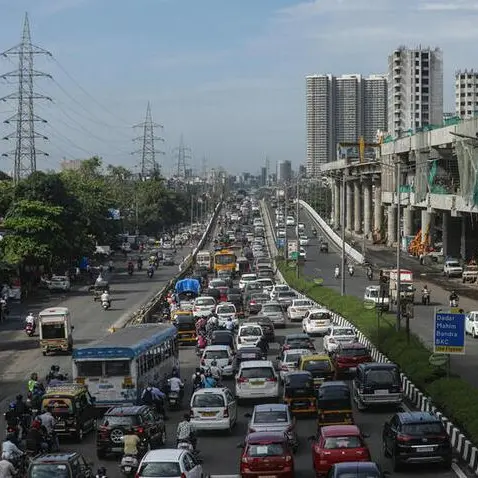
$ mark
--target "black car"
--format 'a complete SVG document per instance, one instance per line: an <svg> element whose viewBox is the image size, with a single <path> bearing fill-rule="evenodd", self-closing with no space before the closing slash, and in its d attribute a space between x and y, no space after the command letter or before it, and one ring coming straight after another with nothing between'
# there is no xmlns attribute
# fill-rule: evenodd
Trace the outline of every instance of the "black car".
<svg viewBox="0 0 478 478"><path fill-rule="evenodd" d="M97 431L96 444L97 455L100 459L105 457L108 454L123 454L123 435L130 433L134 433L140 438L141 442L140 449L145 452L149 447L156 448L165 444L166 440L166 430L163 418L159 415L155 409L147 406L128 406L124 407L112 407L104 415L102 422Z"/></svg>
<svg viewBox="0 0 478 478"><path fill-rule="evenodd" d="M227 292L227 302L229 302L235 305L237 310L242 312L243 310L243 304L242 293L241 289L237 288L229 288Z"/></svg>
<svg viewBox="0 0 478 478"><path fill-rule="evenodd" d="M231 349L234 349L234 335L230 331L224 330L216 330L213 331L209 340L208 341L208 345L226 345L231 347Z"/></svg>
<svg viewBox="0 0 478 478"><path fill-rule="evenodd" d="M257 347L245 347L237 351L234 357L232 366L233 368L233 374L235 375L238 373L240 365L243 362L257 360L265 360L266 358L261 349Z"/></svg>
<svg viewBox="0 0 478 478"><path fill-rule="evenodd" d="M384 424L382 439L384 454L392 458L393 467L396 472L402 465L420 463L439 463L449 470L452 465L452 449L449 437L443 424L439 418L430 412L411 411L396 413L390 420Z"/></svg>
<svg viewBox="0 0 478 478"><path fill-rule="evenodd" d="M262 328L265 339L269 342L275 342L275 330L274 325L272 321L269 317L263 316L258 315L248 319L246 322L259 324Z"/></svg>
<svg viewBox="0 0 478 478"><path fill-rule="evenodd" d="M355 477L378 478L384 478L390 475L386 472L382 472L378 464L374 462L346 462L342 463L337 463L331 466L327 475L327 478L350 478Z"/></svg>
<svg viewBox="0 0 478 478"><path fill-rule="evenodd" d="M328 253L329 249L328 242L324 241L321 241L320 244L319 248L320 252Z"/></svg>
<svg viewBox="0 0 478 478"><path fill-rule="evenodd" d="M403 397L401 383L400 371L398 365L391 363L384 363L373 362L359 364L356 370L356 374L353 381L353 398L356 403L359 410L364 410L371 406L388 405L398 406L402 403Z"/></svg>
<svg viewBox="0 0 478 478"><path fill-rule="evenodd" d="M41 455L33 459L28 467L27 476L29 478L45 477L66 478L93 478L94 474L91 466L80 453L74 452L60 452L56 453L50 453Z"/></svg>
<svg viewBox="0 0 478 478"><path fill-rule="evenodd" d="M306 334L290 334L285 336L284 341L282 347L282 351L292 349L309 349L315 352L315 348L314 341Z"/></svg>
<svg viewBox="0 0 478 478"><path fill-rule="evenodd" d="M251 294L247 307L249 314L253 315L258 313L262 310L262 305L270 300L270 296L262 292L256 292Z"/></svg>

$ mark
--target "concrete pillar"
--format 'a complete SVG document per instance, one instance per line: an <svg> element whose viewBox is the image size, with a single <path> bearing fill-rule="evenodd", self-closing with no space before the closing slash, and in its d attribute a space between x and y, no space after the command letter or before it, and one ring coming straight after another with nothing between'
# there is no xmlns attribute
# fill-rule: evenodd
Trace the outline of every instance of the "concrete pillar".
<svg viewBox="0 0 478 478"><path fill-rule="evenodd" d="M460 249L460 253L461 259L467 260L467 249L466 233L467 227L467 217L462 215L461 220L461 232Z"/></svg>
<svg viewBox="0 0 478 478"><path fill-rule="evenodd" d="M403 235L404 237L413 235L414 234L413 229L413 210L409 207L407 207L403 209Z"/></svg>
<svg viewBox="0 0 478 478"><path fill-rule="evenodd" d="M350 181L349 180L346 184L346 230L351 231L353 226L353 194L352 185Z"/></svg>
<svg viewBox="0 0 478 478"><path fill-rule="evenodd" d="M421 230L422 242L426 241L425 240L427 231L428 231L430 235L432 233L431 228L431 221L432 213L429 213L427 210L423 209L421 211Z"/></svg>
<svg viewBox="0 0 478 478"><path fill-rule="evenodd" d="M361 197L361 185L359 181L354 181L354 230L356 233L360 233L362 228L362 215L361 208L362 204Z"/></svg>
<svg viewBox="0 0 478 478"><path fill-rule="evenodd" d="M388 244L391 245L395 243L397 239L396 234L397 230L396 221L396 211L397 209L395 205L389 205L388 208Z"/></svg>
<svg viewBox="0 0 478 478"><path fill-rule="evenodd" d="M442 218L442 239L443 249L444 255L445 257L449 255L450 246L449 243L450 242L449 231L451 220L451 215L450 211L443 211Z"/></svg>
<svg viewBox="0 0 478 478"><path fill-rule="evenodd" d="M373 224L374 231L380 231L382 227L383 210L382 201L382 196L381 198L382 191L380 186L375 186L374 197L374 226Z"/></svg>
<svg viewBox="0 0 478 478"><path fill-rule="evenodd" d="M341 194L341 189L342 185L339 181L335 181L334 186L333 195L334 201L333 199L334 206L333 213L333 217L334 227L337 228L341 225L341 209L344 205L341 202L342 195Z"/></svg>
<svg viewBox="0 0 478 478"><path fill-rule="evenodd" d="M363 214L364 228L363 232L366 237L369 237L371 233L371 225L372 203L372 187L371 183L367 182L363 184Z"/></svg>

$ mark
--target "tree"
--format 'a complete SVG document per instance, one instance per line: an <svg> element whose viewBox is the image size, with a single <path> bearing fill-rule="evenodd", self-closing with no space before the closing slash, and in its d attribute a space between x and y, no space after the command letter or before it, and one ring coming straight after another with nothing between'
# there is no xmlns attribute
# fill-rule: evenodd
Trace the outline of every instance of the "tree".
<svg viewBox="0 0 478 478"><path fill-rule="evenodd" d="M14 203L7 214L3 224L10 233L3 238L1 245L5 260L12 264L50 264L59 248L64 247L66 240L63 234L63 227L61 220L63 209L59 206L46 205L39 201L29 200L21 200Z"/></svg>
<svg viewBox="0 0 478 478"><path fill-rule="evenodd" d="M3 218L6 214L11 205L12 205L14 196L15 188L13 181L5 180L0 180L0 217Z"/></svg>

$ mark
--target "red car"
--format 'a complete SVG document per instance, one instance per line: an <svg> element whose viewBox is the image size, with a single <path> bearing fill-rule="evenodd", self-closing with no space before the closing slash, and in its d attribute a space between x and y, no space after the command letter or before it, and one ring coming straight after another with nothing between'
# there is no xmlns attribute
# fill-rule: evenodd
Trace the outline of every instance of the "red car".
<svg viewBox="0 0 478 478"><path fill-rule="evenodd" d="M243 451L241 456L240 471L241 478L256 478L268 476L273 476L276 478L294 478L294 464L293 453L286 435L281 432L254 432L248 434L242 447Z"/></svg>
<svg viewBox="0 0 478 478"><path fill-rule="evenodd" d="M371 456L368 448L364 441L364 437L357 426L353 425L333 425L321 427L316 437L310 437L313 441L312 450L313 466L317 477L321 477L326 476L332 465L343 462L350 462L371 461Z"/></svg>
<svg viewBox="0 0 478 478"><path fill-rule="evenodd" d="M373 362L370 352L364 345L357 342L340 345L333 354L332 360L334 364L337 378L348 373L355 373L357 366L361 363L368 363Z"/></svg>
<svg viewBox="0 0 478 478"><path fill-rule="evenodd" d="M219 292L219 301L222 302L227 302L228 298L228 291L229 289L230 288L221 286L216 288Z"/></svg>

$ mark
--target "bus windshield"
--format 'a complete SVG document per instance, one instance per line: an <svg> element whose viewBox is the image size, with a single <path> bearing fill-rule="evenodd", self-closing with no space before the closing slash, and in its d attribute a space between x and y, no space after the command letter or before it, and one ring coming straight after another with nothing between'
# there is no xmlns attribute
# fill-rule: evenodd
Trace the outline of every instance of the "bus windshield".
<svg viewBox="0 0 478 478"><path fill-rule="evenodd" d="M219 265L229 265L235 263L236 259L236 256L232 254L221 254L215 256L215 263Z"/></svg>

